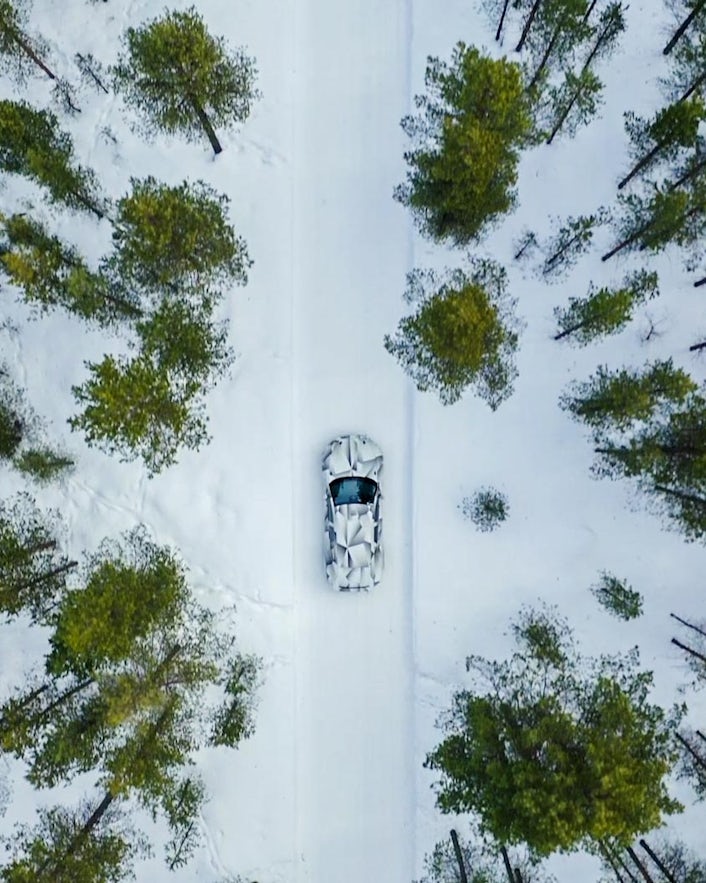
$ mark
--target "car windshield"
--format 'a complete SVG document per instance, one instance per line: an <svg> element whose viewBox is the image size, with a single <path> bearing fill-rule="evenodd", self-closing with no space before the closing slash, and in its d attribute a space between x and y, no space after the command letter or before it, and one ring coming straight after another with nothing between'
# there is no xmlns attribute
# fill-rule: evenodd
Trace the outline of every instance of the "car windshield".
<svg viewBox="0 0 706 883"><path fill-rule="evenodd" d="M330 487L333 500L335 506L354 504L369 504L373 503L377 489L377 483L370 478L360 477L347 477L337 479L331 482Z"/></svg>

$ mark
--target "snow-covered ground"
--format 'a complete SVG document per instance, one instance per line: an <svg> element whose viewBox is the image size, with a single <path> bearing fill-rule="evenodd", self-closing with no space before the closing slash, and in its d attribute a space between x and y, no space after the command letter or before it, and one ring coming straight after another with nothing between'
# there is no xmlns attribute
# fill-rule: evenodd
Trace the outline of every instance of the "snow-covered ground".
<svg viewBox="0 0 706 883"><path fill-rule="evenodd" d="M211 29L257 57L262 98L240 133L222 133L225 150L214 162L208 144L161 137L150 144L131 131L119 99L83 91L80 116L67 120L81 161L95 168L111 197L126 192L130 176L154 175L169 183L201 178L231 198L232 220L255 261L248 286L228 293L225 307L238 357L232 374L208 398L213 443L149 482L140 469L89 450L65 429L70 385L84 378L82 362L118 345L59 315L25 326L25 309L7 304L20 333L2 333L3 350L36 407L79 455L79 468L65 486L39 493L41 502L62 507L74 554L141 521L184 555L201 600L234 617L243 649L262 654L265 674L255 734L238 752L208 751L198 759L212 797L203 814L204 846L190 866L172 875L155 858L138 867L138 881L219 880L230 873L267 883L410 883L436 839L447 836L452 820L439 815L422 761L439 738L433 721L465 679L464 660L469 652L501 657L511 649L506 627L523 603L553 602L575 627L586 652L615 652L639 643L644 662L657 672L655 699L669 706L687 677L681 657L670 647L670 610L695 618L703 612L703 549L663 531L655 518L633 507L626 486L591 480L589 440L556 406L567 381L584 378L600 363L615 366L671 356L701 381L705 367L686 350L706 328L701 299L675 252L655 261L664 293L620 335L580 351L551 341L553 307L638 265L635 259L599 263L608 232L563 284L546 286L511 264L513 240L524 226L546 235L552 217L581 214L613 201L618 174L627 167L622 111L649 112L661 104L656 77L667 69L661 51L672 22L658 0L632 2L621 50L602 69L607 94L601 117L569 141L538 148L521 159L519 207L480 250L505 264L525 323L515 395L494 414L471 396L445 409L430 395L418 395L381 344L403 313L404 275L414 266L455 266L465 256L425 244L390 194L404 176L401 118L422 86L427 54L448 58L457 39L502 52L493 42L494 27L466 0L202 0L197 5ZM386 575L374 594L336 595L326 585L321 556L323 513L320 456L325 443L346 430L368 432L385 450L384 497ZM47 39L58 71L76 81L73 52L90 52L106 64L115 60L122 30L162 12L161 1L36 0L30 21ZM588 589L602 568L626 578L645 595L645 617L632 624L617 624L598 608ZM494 535L477 534L461 516L457 504L480 484L496 484L510 497L510 520ZM2 685L6 690L42 651L39 634L3 628ZM109 243L109 225L46 210L56 229L95 259ZM30 818L43 797L32 793L9 765L14 791L2 828ZM559 878L581 883L597 878L593 860L575 856L552 861ZM705 812L698 807L672 824L697 846ZM49 84L33 79L26 96L46 107ZM642 343L648 313L658 324L661 336ZM696 696L691 720L703 725L706 703ZM11 182L2 194L9 208L22 190ZM1 473L3 492L20 487L16 477ZM87 779L67 790L67 800L91 788ZM674 791L691 804L690 791L680 785ZM503 47L511 55L514 22ZM6 79L1 94L20 94Z"/></svg>

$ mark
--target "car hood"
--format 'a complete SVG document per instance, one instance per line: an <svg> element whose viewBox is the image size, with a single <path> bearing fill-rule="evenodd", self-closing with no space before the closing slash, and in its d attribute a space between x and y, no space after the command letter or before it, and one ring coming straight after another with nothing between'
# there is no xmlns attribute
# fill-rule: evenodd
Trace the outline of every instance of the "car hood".
<svg viewBox="0 0 706 883"><path fill-rule="evenodd" d="M326 448L323 459L323 470L324 480L327 485L335 478L345 476L367 477L377 480L382 464L382 451L371 439L361 434L354 434L334 439Z"/></svg>

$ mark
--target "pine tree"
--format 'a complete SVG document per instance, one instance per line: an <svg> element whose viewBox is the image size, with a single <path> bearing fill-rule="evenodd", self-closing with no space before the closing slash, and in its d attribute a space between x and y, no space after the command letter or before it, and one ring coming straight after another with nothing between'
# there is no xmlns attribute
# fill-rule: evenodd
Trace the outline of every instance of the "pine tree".
<svg viewBox="0 0 706 883"><path fill-rule="evenodd" d="M163 628L172 627L183 611L188 598L188 589L183 565L169 548L158 546L150 540L144 528L140 526L127 534L121 542L104 541L96 553L86 558L82 573L82 587L69 593L58 611L51 641L52 650L46 661L46 670L55 676L69 670L77 676L84 676L107 663L117 663L126 658L137 639L144 637L157 627Z"/></svg>
<svg viewBox="0 0 706 883"><path fill-rule="evenodd" d="M706 399L696 391L685 395L680 391L681 400L676 407L674 399L670 399L660 407L654 405L647 421L637 425L630 420L622 431L612 423L610 415L604 415L605 426L596 437L598 459L593 469L601 477L634 479L652 507L665 516L666 520L688 540L702 539L706 534Z"/></svg>
<svg viewBox="0 0 706 883"><path fill-rule="evenodd" d="M68 134L60 130L57 118L49 111L33 109L27 102L0 100L0 170L26 176L46 188L52 202L61 203L73 209L89 211L99 218L104 217L106 209L103 200L97 191L97 185L94 173L75 164L72 140Z"/></svg>
<svg viewBox="0 0 706 883"><path fill-rule="evenodd" d="M654 187L653 193L645 197L635 195L619 196L619 200L625 209L620 225L620 240L611 250L602 256L602 261L606 261L622 250L647 250L651 252L659 252L672 242L681 246L690 245L700 239L706 229L706 181L702 181L692 193L671 187Z"/></svg>
<svg viewBox="0 0 706 883"><path fill-rule="evenodd" d="M470 385L494 409L512 393L512 383L516 374L514 355L517 347L519 323L514 316L514 302L506 296L506 273L500 266L490 261L474 261L469 273L459 270L439 276L432 271L413 271L408 277L406 301L419 303L416 313L401 320L394 336L385 335L384 347L398 360L420 390L435 390L444 404L454 403Z"/></svg>
<svg viewBox="0 0 706 883"><path fill-rule="evenodd" d="M586 425L592 430L597 443L606 433L627 431L636 424L652 419L657 414L667 414L681 407L699 387L686 372L673 366L670 359L646 364L641 370L622 369L612 372L605 366L599 366L596 374L587 381L571 384L567 392L560 397L560 406Z"/></svg>
<svg viewBox="0 0 706 883"><path fill-rule="evenodd" d="M33 622L45 622L53 609L66 593L67 578L77 564L60 551L58 537L59 523L55 513L42 514L29 494L21 494L13 500L0 504L0 608L8 620L16 617L24 612L28 612Z"/></svg>
<svg viewBox="0 0 706 883"><path fill-rule="evenodd" d="M532 59L529 65L527 91L531 94L535 94L551 72L553 66L565 67L580 44L590 38L591 30L588 20L588 0L544 0L539 9L534 28L529 34L528 43Z"/></svg>
<svg viewBox="0 0 706 883"><path fill-rule="evenodd" d="M671 101L678 103L686 101L693 95L698 95L703 98L703 88L706 83L706 72L704 68L706 60L706 44L703 39L702 28L685 32L676 45L672 54L669 74L662 81Z"/></svg>
<svg viewBox="0 0 706 883"><path fill-rule="evenodd" d="M444 740L426 757L425 766L441 774L436 786L437 804L444 813L474 813L483 831L503 844L523 843L538 857L558 850L573 851L607 837L628 846L636 835L660 824L663 817L681 811L682 806L668 795L664 782L677 760L672 734L684 711L676 707L668 714L648 700L653 675L639 670L637 649L622 657L583 658L576 650L567 624L548 612L525 610L513 627L518 647L508 661L498 662L471 655L466 668L474 674L473 686L455 693L451 709L440 719Z"/></svg>
<svg viewBox="0 0 706 883"><path fill-rule="evenodd" d="M84 431L87 443L110 453L118 453L125 462L141 457L151 476L174 463L181 448L197 449L208 440L203 408L203 395L228 369L233 357L227 345L227 328L211 319L209 309L195 307L182 300L164 300L159 308L148 318L136 324L139 353L131 359L106 356L101 363L86 363L91 375L84 384L72 388L77 402L84 406L83 411L69 420L72 429Z"/></svg>
<svg viewBox="0 0 706 883"><path fill-rule="evenodd" d="M449 64L430 57L425 76L426 94L414 99L420 114L403 118L402 128L412 141L412 149L404 154L409 167L406 183L395 188L395 198L410 209L420 229L434 240L448 240L457 245L464 245L479 239L490 224L513 208L516 196L514 189L520 148L529 142L532 125L519 66L504 59L495 60L483 55L477 49L458 43Z"/></svg>
<svg viewBox="0 0 706 883"><path fill-rule="evenodd" d="M631 112L625 113L625 126L631 141L633 155L637 160L631 170L618 184L619 190L656 161L673 161L679 153L680 148L694 148L697 144L699 124L706 118L706 107L700 97L696 96L680 104L672 104L658 111L652 119L646 121Z"/></svg>
<svg viewBox="0 0 706 883"><path fill-rule="evenodd" d="M86 363L91 376L82 385L71 387L77 403L84 406L82 412L69 420L72 430L83 430L88 446L96 446L110 454L119 454L123 463L140 457L152 476L175 462L180 448L199 449L208 439L205 420L198 405L192 404L198 393L198 384L191 383L181 384L176 388L171 384L169 375L144 353L130 359L107 356L99 363Z"/></svg>
<svg viewBox="0 0 706 883"><path fill-rule="evenodd" d="M559 328L553 339L558 340L569 337L579 345L585 345L604 336L621 331L632 318L634 308L659 294L657 273L640 270L627 275L619 288L612 289L604 287L597 289L591 284L586 298L570 298L568 308L555 308L554 312Z"/></svg>
<svg viewBox="0 0 706 883"><path fill-rule="evenodd" d="M642 596L630 586L626 582L603 570L598 583L591 588L591 592L605 609L620 619L627 620L637 618L643 614L643 603Z"/></svg>
<svg viewBox="0 0 706 883"><path fill-rule="evenodd" d="M5 70L9 71L19 83L23 84L29 72L37 67L52 80L56 80L56 76L48 66L42 57L46 52L46 46L43 41L30 36L26 30L26 3L22 0L0 0L0 59Z"/></svg>
<svg viewBox="0 0 706 883"><path fill-rule="evenodd" d="M682 36L692 24L695 20L699 22L699 30L703 29L703 23L700 19L701 14L706 6L706 0L693 0L693 2L688 2L684 4L689 11L686 17L677 28L663 50L663 55L668 55Z"/></svg>
<svg viewBox="0 0 706 883"><path fill-rule="evenodd" d="M200 290L207 288L247 283L247 268L251 265L244 241L237 236L227 220L228 198L218 193L201 181L194 183L185 182L177 187L170 187L150 177L141 181L132 179L132 192L118 202L113 235L115 254L106 262L110 273L123 284L158 293L171 288Z"/></svg>
<svg viewBox="0 0 706 883"><path fill-rule="evenodd" d="M608 220L608 213L601 207L596 212L586 216L568 217L565 222L552 237L543 249L546 256L541 268L542 275L546 279L557 278L567 272L574 266L580 255L586 252L592 243L594 230Z"/></svg>
<svg viewBox="0 0 706 883"><path fill-rule="evenodd" d="M611 2L602 12L583 65L577 74L568 68L565 72L563 83L558 87L548 89L546 100L539 107L540 115L544 120L539 126L547 129L546 143L550 144L562 129L572 137L578 127L585 124L597 111L602 89L602 83L592 69L593 64L613 51L619 36L625 28L624 9L620 2Z"/></svg>
<svg viewBox="0 0 706 883"><path fill-rule="evenodd" d="M201 779L188 773L195 752L209 744L235 747L252 732L253 693L258 684L258 661L236 651L234 636L217 628L217 615L193 602L181 565L170 551L153 545L140 531L129 534L122 545L109 544L87 560L82 573L86 587L74 589L58 606L44 676L30 681L29 688L5 702L0 711L0 747L28 763L27 779L37 787L52 787L88 770L97 772L103 796L70 848L75 849L113 807L133 798L154 815L164 815L172 835L167 847L167 862L172 869L185 864L198 840L195 822L206 795ZM219 687L223 701L214 700L214 687Z"/></svg>
<svg viewBox="0 0 706 883"><path fill-rule="evenodd" d="M126 828L113 813L84 833L88 810L85 805L77 811L59 807L39 809L39 822L32 828L26 825L18 826L11 840L13 854L9 863L0 868L0 879L6 883L116 883L133 877L132 862L138 856L146 852L145 840Z"/></svg>
<svg viewBox="0 0 706 883"><path fill-rule="evenodd" d="M0 228L5 238L0 244L0 264L11 282L21 289L25 302L37 306L43 313L54 307L61 307L87 321L93 321L103 326L110 326L121 320L138 318L143 314L138 300L125 286L114 285L104 274L91 271L75 249L48 233L42 225L23 214L7 217L0 215Z"/></svg>
<svg viewBox="0 0 706 883"><path fill-rule="evenodd" d="M253 101L259 96L254 86L256 73L254 60L246 55L242 49L230 50L222 39L211 35L194 6L183 12L171 11L139 28L128 28L124 38L124 51L113 71L113 85L127 103L144 116L147 130L151 132L181 133L192 141L206 133L215 155L223 150L215 133L215 127L229 127L248 118Z"/></svg>

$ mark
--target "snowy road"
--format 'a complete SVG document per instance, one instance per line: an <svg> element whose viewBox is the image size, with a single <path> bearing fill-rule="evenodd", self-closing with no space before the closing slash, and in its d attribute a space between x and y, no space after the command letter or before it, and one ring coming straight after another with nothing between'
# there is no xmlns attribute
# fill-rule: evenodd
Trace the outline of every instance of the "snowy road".
<svg viewBox="0 0 706 883"><path fill-rule="evenodd" d="M408 103L408 11L404 1L368 0L345 4L308 0L297 5L294 139L293 344L294 464L294 570L296 633L296 804L299 883L344 883L379 880L408 883L414 872L413 696L409 396L405 378L382 347L382 333L393 329L399 315L399 296L409 264L409 225L404 213L391 199L392 187L401 179L403 142L398 123ZM329 439L345 431L365 431L381 445L386 456L383 480L386 572L381 586L371 594L339 595L327 588L322 563L323 491L320 474L320 453Z"/></svg>

